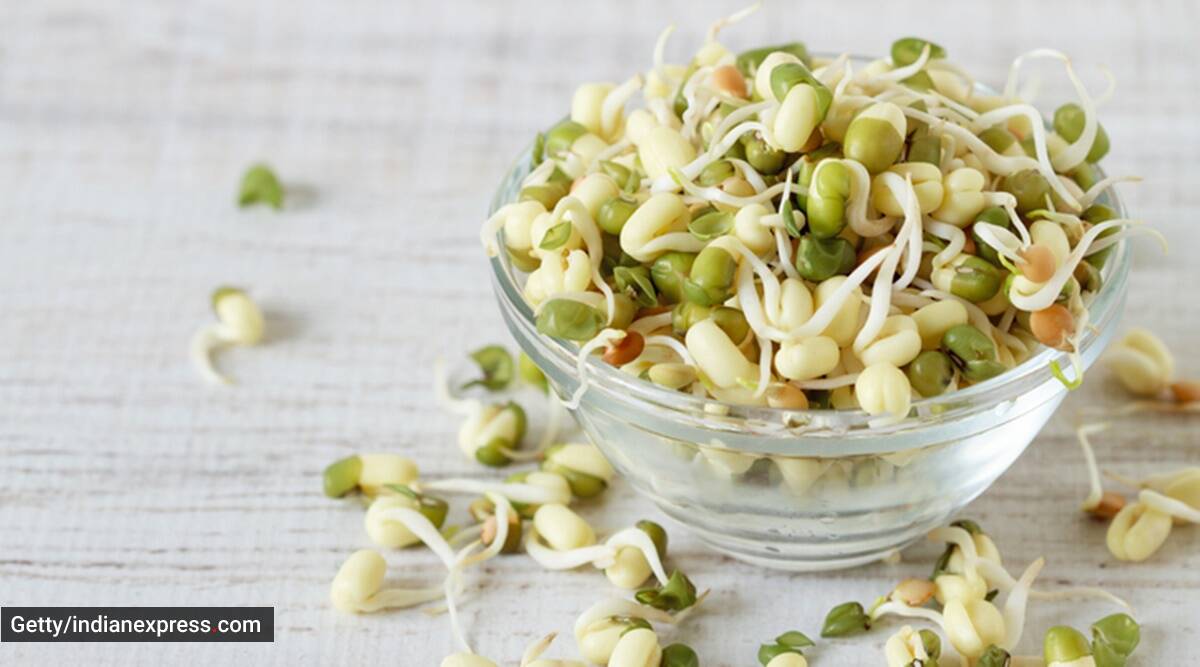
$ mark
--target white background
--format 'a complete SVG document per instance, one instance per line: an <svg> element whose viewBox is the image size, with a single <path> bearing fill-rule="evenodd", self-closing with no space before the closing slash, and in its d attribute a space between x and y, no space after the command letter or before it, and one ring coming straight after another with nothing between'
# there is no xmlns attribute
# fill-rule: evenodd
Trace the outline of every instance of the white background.
<svg viewBox="0 0 1200 667"><path fill-rule="evenodd" d="M453 648L445 620L410 611L363 617L340 616L327 605L328 583L345 555L367 545L358 508L320 496L320 471L327 462L358 450L394 450L416 457L428 477L487 473L461 457L452 441L457 420L439 411L430 392L432 359L505 338L476 236L495 183L533 133L563 115L576 82L621 79L648 66L654 37L669 21L679 24L669 55L683 61L700 42L707 22L740 6L715 3L436 3L287 1L94 2L37 1L0 3L0 605L274 605L277 625L274 645L1 645L0 663L177 664L181 663L434 665ZM1194 245L1200 241L1195 27L1200 13L1193 2L776 2L725 37L733 49L802 37L814 50L883 53L896 36L913 33L933 38L984 81L1000 85L1010 58L1029 48L1052 45L1072 54L1095 92L1103 88L1096 64L1111 66L1120 87L1101 115L1114 145L1105 166L1147 179L1122 190L1134 214L1153 222L1172 242L1169 256L1139 241L1126 321L1153 327L1178 353L1181 373L1200 375L1194 349L1200 318ZM1042 554L1049 559L1042 585L1100 584L1132 600L1145 627L1139 665L1186 664L1200 638L1200 538L1194 528L1180 528L1150 563L1118 565L1103 547L1104 528L1075 511L1086 484L1070 425L1079 407L1125 400L1103 373L1096 370L1014 468L968 511L993 533L1013 571ZM713 555L675 528L673 555L700 586L714 589L706 610L672 637L697 647L706 665L751 665L758 644L789 628L816 634L826 609L849 598L868 602L902 576L925 575L939 548L922 544L905 552L905 563L816 576L766 572ZM543 573L519 555L490 563L471 577L478 593L463 606L470 637L479 651L512 665L526 643L551 630L567 632L579 611L613 589L596 573ZM220 362L243 382L234 389L202 385L185 360L188 337L208 317L208 293L224 282L250 287L269 314L270 344L223 355ZM1197 461L1196 416L1128 420L1096 439L1102 465L1136 475ZM268 159L292 189L288 212L238 211L231 203L244 167ZM881 646L896 623L868 635L819 647L813 665L882 664ZM1022 648L1033 653L1046 626L1061 621L1083 627L1112 609L1088 604L1037 604ZM606 530L655 513L620 483L588 516ZM408 583L438 577L431 554L411 550L389 555L393 576ZM1061 73L1047 70L1045 94L1064 89ZM574 655L573 641L563 638L555 654Z"/></svg>

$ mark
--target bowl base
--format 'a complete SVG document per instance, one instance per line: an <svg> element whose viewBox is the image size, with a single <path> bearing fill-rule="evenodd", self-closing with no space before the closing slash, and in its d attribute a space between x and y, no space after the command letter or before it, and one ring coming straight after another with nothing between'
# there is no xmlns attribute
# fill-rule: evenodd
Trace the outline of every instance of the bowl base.
<svg viewBox="0 0 1200 667"><path fill-rule="evenodd" d="M882 536L853 548L845 544L838 544L837 553L831 553L826 545L815 545L811 543L765 543L757 539L738 538L727 533L709 530L697 525L693 517L680 515L678 509L663 503L655 503L665 514L713 550L743 562L770 569L794 572L817 572L849 569L884 560L897 554L904 548L919 540L932 527L916 526L899 533Z"/></svg>

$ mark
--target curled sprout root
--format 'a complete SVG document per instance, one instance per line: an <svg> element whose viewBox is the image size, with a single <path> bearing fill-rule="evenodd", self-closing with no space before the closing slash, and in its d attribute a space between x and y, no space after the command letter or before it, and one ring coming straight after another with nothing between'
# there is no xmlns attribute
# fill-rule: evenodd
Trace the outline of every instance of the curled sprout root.
<svg viewBox="0 0 1200 667"><path fill-rule="evenodd" d="M252 346L262 341L265 329L264 319L259 308L242 289L232 287L220 287L212 293L211 304L218 321L199 329L191 339L189 355L197 371L207 380L215 384L233 384L232 378L220 372L212 363L212 353L219 348L232 345L243 346Z"/></svg>

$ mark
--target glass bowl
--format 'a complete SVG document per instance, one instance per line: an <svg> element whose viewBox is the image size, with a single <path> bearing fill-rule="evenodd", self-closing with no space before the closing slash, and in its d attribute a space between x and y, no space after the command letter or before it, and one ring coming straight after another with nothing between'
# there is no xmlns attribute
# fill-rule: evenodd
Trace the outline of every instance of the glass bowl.
<svg viewBox="0 0 1200 667"><path fill-rule="evenodd" d="M798 411L728 404L665 389L620 371L593 356L585 363L589 386L573 416L619 472L642 494L712 547L741 560L773 568L806 571L847 568L881 559L944 523L997 480L1031 442L1066 396L1067 390L1049 371L1052 359L1069 369L1066 353L1043 348L1019 366L995 378L943 396L915 401L909 419L889 426L871 428L863 411L812 410ZM544 371L553 389L564 399L579 387L575 344L541 335L506 252L491 259L493 286L504 321L523 351ZM1080 341L1083 366L1090 367L1110 341L1124 308L1130 253L1122 242L1105 265L1105 282L1091 304L1091 324ZM492 202L492 212L516 197L529 165L528 149L506 176ZM1126 217L1114 194L1102 200Z"/></svg>

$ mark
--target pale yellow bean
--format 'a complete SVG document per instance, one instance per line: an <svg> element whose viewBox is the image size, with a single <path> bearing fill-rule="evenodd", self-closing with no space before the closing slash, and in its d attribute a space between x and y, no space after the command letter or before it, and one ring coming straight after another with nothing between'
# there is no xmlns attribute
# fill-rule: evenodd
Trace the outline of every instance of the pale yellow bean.
<svg viewBox="0 0 1200 667"><path fill-rule="evenodd" d="M1143 396L1156 396L1172 381L1174 374L1174 357L1164 343L1151 332L1145 329L1134 329L1119 341L1107 355L1107 364L1116 375L1119 381L1132 393Z"/></svg>
<svg viewBox="0 0 1200 667"><path fill-rule="evenodd" d="M572 470L590 475L606 482L611 481L615 473L611 465L596 446L590 443L569 443L555 449L546 457L548 461Z"/></svg>
<svg viewBox="0 0 1200 667"><path fill-rule="evenodd" d="M907 378L901 370L895 366L885 362L866 367L860 374L854 386L854 392L860 405L868 414L877 415L888 413L896 417L906 417L911 405L911 387Z"/></svg>
<svg viewBox="0 0 1200 667"><path fill-rule="evenodd" d="M601 205L620 194L620 189L612 177L604 173L595 172L586 176L573 188L570 194L581 201L594 221Z"/></svg>
<svg viewBox="0 0 1200 667"><path fill-rule="evenodd" d="M406 496L398 495L377 496L369 507L364 517L364 525L369 538L377 545L388 548L402 548L416 544L421 540L409 530L406 525L401 522L383 518L387 510L398 508L417 509L418 505L416 501Z"/></svg>
<svg viewBox="0 0 1200 667"><path fill-rule="evenodd" d="M588 523L564 504L547 504L538 508L534 515L534 526L538 533L554 550L566 551L592 545L596 540L594 531Z"/></svg>
<svg viewBox="0 0 1200 667"><path fill-rule="evenodd" d="M520 425L520 415L515 411L502 404L490 404L484 406L465 420L458 433L458 443L461 451L470 459L474 459L478 450L489 445L492 441L498 438L510 443L509 445L515 448Z"/></svg>
<svg viewBox="0 0 1200 667"><path fill-rule="evenodd" d="M928 350L936 349L940 346L941 340L946 331L955 326L968 323L969 318L965 306L956 299L948 299L930 304L920 308L913 313L911 317L916 324L921 338L922 348Z"/></svg>
<svg viewBox="0 0 1200 667"><path fill-rule="evenodd" d="M929 657L924 649L924 645L918 632L914 631L910 626L905 626L889 638L885 645L885 656L887 667L909 667L914 664L924 664L924 660Z"/></svg>
<svg viewBox="0 0 1200 667"><path fill-rule="evenodd" d="M808 667L808 663L806 659L802 654L791 652L786 652L778 655L773 658L767 663L766 667Z"/></svg>
<svg viewBox="0 0 1200 667"><path fill-rule="evenodd" d="M793 342L783 342L775 356L775 366L780 375L791 380L808 380L820 377L832 371L838 364L840 357L840 349L833 339L826 336L817 336Z"/></svg>
<svg viewBox="0 0 1200 667"><path fill-rule="evenodd" d="M620 243L622 250L639 261L649 262L667 249L646 248L663 234L677 232L685 234L690 217L689 210L679 195L672 193L659 193L652 196L635 210L621 230ZM705 243L691 238L691 242L678 244L674 249L695 252L701 249Z"/></svg>
<svg viewBox="0 0 1200 667"><path fill-rule="evenodd" d="M636 109L628 116L625 126L625 136L635 145L640 145L646 138L649 134L651 130L659 126L659 124L655 116L645 109Z"/></svg>
<svg viewBox="0 0 1200 667"><path fill-rule="evenodd" d="M861 311L863 304L863 295L861 287L855 287L842 304L834 317L822 333L836 341L839 347L846 347L852 342L859 329ZM846 276L834 276L824 281L817 286L815 293L815 305L818 310L833 294L842 283L846 281Z"/></svg>
<svg viewBox="0 0 1200 667"><path fill-rule="evenodd" d="M1168 515L1148 507L1139 501L1124 506L1114 518L1106 534L1106 543L1110 552L1119 560L1137 562L1146 560L1158 550L1170 534L1172 527L1172 518Z"/></svg>
<svg viewBox="0 0 1200 667"><path fill-rule="evenodd" d="M344 612L355 613L360 612L363 604L380 589L386 572L386 560L376 551L364 549L354 552L340 567L331 585L331 600L336 609Z"/></svg>
<svg viewBox="0 0 1200 667"><path fill-rule="evenodd" d="M982 599L972 599L967 601L955 600L949 601L943 610L947 638L957 651L965 657L972 660L981 656L986 647L992 644L1000 645L1005 640L1006 632L1004 620L999 610L989 602Z"/></svg>
<svg viewBox="0 0 1200 667"><path fill-rule="evenodd" d="M903 176L911 176L914 190L922 214L928 214L937 209L943 202L944 190L941 171L937 166L923 162L909 162L895 165L886 170ZM877 174L872 181L871 190L871 200L876 209L888 216L903 217L905 213L902 203L898 201L891 188L886 185L883 174Z"/></svg>
<svg viewBox="0 0 1200 667"><path fill-rule="evenodd" d="M620 548L614 556L613 564L605 569L605 574L611 583L620 588L631 590L639 588L651 574L651 567L641 550L635 547L626 546Z"/></svg>
<svg viewBox="0 0 1200 667"><path fill-rule="evenodd" d="M898 367L908 364L921 352L922 340L916 323L913 318L906 315L894 315L886 318L875 341L868 345L859 356L864 366L872 366L883 362Z"/></svg>
<svg viewBox="0 0 1200 667"><path fill-rule="evenodd" d="M572 99L570 119L584 126L589 131L599 136L603 136L601 117L601 110L606 96L615 88L614 84L606 82L602 83L586 83L577 87Z"/></svg>
<svg viewBox="0 0 1200 667"><path fill-rule="evenodd" d="M696 156L695 148L677 131L671 128L659 126L652 129L646 134L638 147L639 156L647 175L652 179L656 179L667 174L669 169L682 167L692 161Z"/></svg>
<svg viewBox="0 0 1200 667"><path fill-rule="evenodd" d="M579 137L571 144L570 151L579 157L581 164L585 167L591 164L599 154L609 148L609 144L595 134L587 133ZM568 174L574 178L583 174L581 173L571 173L568 169Z"/></svg>
<svg viewBox="0 0 1200 667"><path fill-rule="evenodd" d="M646 628L636 628L622 635L613 650L607 667L658 667L662 656L662 650L659 645L657 636L654 631Z"/></svg>
<svg viewBox="0 0 1200 667"><path fill-rule="evenodd" d="M538 267L527 277L524 289L524 295L531 304L536 306L551 297L564 292L581 292L587 289L591 281L591 265L586 251L579 248L564 252L541 252L542 260Z"/></svg>
<svg viewBox="0 0 1200 667"><path fill-rule="evenodd" d="M782 283L781 290L779 328L788 331L800 327L810 319L814 311L814 303L812 294L805 283L801 280L793 278L786 278Z"/></svg>
<svg viewBox="0 0 1200 667"><path fill-rule="evenodd" d="M541 216L549 217L542 204L537 201L531 200L512 204L504 223L504 238L506 246L515 251L529 251L533 246L531 231L534 221Z"/></svg>
<svg viewBox="0 0 1200 667"><path fill-rule="evenodd" d="M726 388L738 385L740 380L757 381L759 374L758 365L748 361L738 348L713 319L705 319L689 328L685 337L685 345L699 368L715 385Z"/></svg>
<svg viewBox="0 0 1200 667"><path fill-rule="evenodd" d="M980 171L967 167L962 167L951 172L944 177L943 182L944 195L942 203L933 213L934 218L963 228L972 222L985 205L982 191L986 183L984 176Z"/></svg>
<svg viewBox="0 0 1200 667"><path fill-rule="evenodd" d="M942 574L935 579L935 596L938 602L943 605L952 600L962 601L985 598L988 591L988 584L975 570L969 570L965 572Z"/></svg>
<svg viewBox="0 0 1200 667"><path fill-rule="evenodd" d="M386 484L397 484L408 485L418 478L418 468L412 460L395 454L379 453L359 454L362 466L359 482L359 486L362 492L369 496L373 496L377 494L382 486Z"/></svg>
<svg viewBox="0 0 1200 667"><path fill-rule="evenodd" d="M262 340L265 330L265 320L259 307L244 291L234 288L224 288L217 291L213 298L213 306L216 316L223 326L224 331L228 333L237 345L254 345Z"/></svg>
<svg viewBox="0 0 1200 667"><path fill-rule="evenodd" d="M762 224L762 218L772 212L761 204L751 204L738 209L734 221L734 235L758 256L775 249L776 241L771 229Z"/></svg>
<svg viewBox="0 0 1200 667"><path fill-rule="evenodd" d="M797 152L804 146L818 124L819 105L815 90L807 84L797 84L790 89L777 112L774 121L774 138L782 150L789 152Z"/></svg>
<svg viewBox="0 0 1200 667"><path fill-rule="evenodd" d="M629 626L610 617L595 621L588 625L578 636L578 646L582 657L589 662L601 665L607 665L614 649L621 635Z"/></svg>
<svg viewBox="0 0 1200 667"><path fill-rule="evenodd" d="M829 462L814 458L786 457L778 457L773 459L779 469L784 483L792 494L799 496L805 495L812 486L830 466Z"/></svg>

